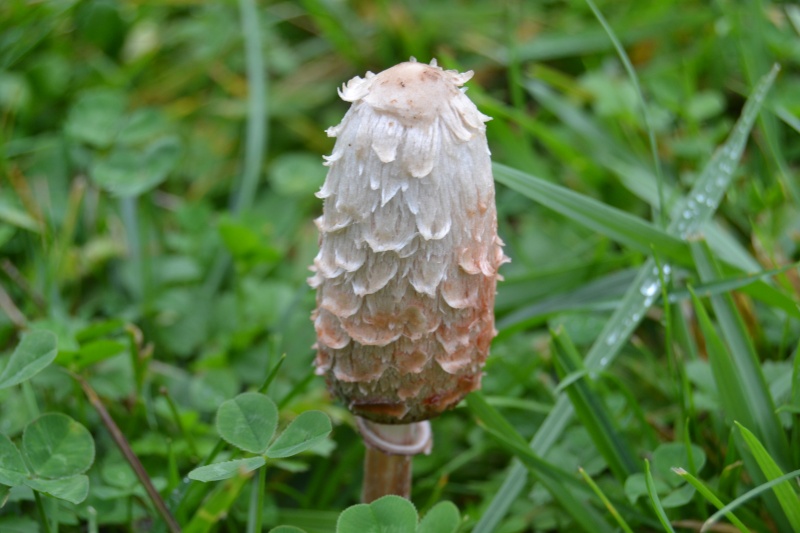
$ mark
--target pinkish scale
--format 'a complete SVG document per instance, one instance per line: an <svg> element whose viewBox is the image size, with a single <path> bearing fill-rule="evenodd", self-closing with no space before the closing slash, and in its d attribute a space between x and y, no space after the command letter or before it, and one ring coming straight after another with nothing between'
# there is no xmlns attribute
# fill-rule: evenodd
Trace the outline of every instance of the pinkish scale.
<svg viewBox="0 0 800 533"><path fill-rule="evenodd" d="M379 73L354 78L343 87L339 96L353 104L340 124L327 132L338 139L326 163L330 170L318 197L324 199L323 215L315 221L320 231L320 247L309 282L317 291L317 308L312 315L317 333L317 374L325 375L329 387L356 415L384 424L407 423L428 419L457 404L467 393L480 387L482 369L495 333L493 308L499 266L506 261L497 233L493 178L484 124L490 118L480 113L460 88L471 76L411 60Z"/></svg>

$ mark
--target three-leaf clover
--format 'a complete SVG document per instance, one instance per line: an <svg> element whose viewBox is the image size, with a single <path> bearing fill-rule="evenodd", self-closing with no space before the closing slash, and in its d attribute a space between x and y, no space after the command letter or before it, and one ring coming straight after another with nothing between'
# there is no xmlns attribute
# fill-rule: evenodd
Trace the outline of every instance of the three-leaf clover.
<svg viewBox="0 0 800 533"><path fill-rule="evenodd" d="M241 472L246 473L257 469L266 464L267 459L278 459L292 456L312 448L327 437L332 429L329 417L320 411L308 411L301 414L273 441L277 427L278 417L278 409L270 398L260 393L246 392L222 403L217 412L216 425L219 435L228 443L255 456L210 464L192 470L189 474L190 479L207 482L228 479Z"/></svg>
<svg viewBox="0 0 800 533"><path fill-rule="evenodd" d="M420 521L416 509L411 502L399 496L387 495L369 504L358 504L345 509L340 515L337 521L336 533L380 533L384 532L405 533L455 533L459 530L461 523L460 513L455 505L450 502L440 502L428 511ZM298 527L284 525L272 529L269 533L306 533Z"/></svg>
<svg viewBox="0 0 800 533"><path fill-rule="evenodd" d="M22 453L7 436L0 434L0 484L11 487L24 485L33 489L76 504L86 499L89 488L89 478L83 473L90 468L94 460L95 452L94 440L88 430L82 425L65 414L57 413L47 413L29 423L24 430L22 440Z"/></svg>

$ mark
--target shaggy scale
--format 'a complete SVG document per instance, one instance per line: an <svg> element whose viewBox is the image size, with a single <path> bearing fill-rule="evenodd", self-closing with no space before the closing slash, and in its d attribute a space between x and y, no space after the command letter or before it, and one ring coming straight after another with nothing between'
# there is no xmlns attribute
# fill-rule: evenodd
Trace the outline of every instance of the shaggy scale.
<svg viewBox="0 0 800 533"><path fill-rule="evenodd" d="M353 413L379 423L407 423L428 419L455 405L466 394L480 386L482 368L495 332L493 311L498 267L506 260L497 234L494 189L484 123L490 118L481 114L460 88L472 75L410 61L378 73L354 78L343 87L339 96L353 104L340 124L327 131L338 140L326 163L330 170L318 197L324 199L323 215L315 221L320 231L320 247L309 282L317 291L317 308L313 314L317 336L316 372L326 376L330 390L346 402Z"/></svg>

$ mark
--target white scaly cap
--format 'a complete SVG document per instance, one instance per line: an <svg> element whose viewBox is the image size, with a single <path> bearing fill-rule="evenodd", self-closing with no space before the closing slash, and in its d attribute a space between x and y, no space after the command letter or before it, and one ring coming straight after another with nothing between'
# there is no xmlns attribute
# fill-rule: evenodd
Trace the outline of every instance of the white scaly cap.
<svg viewBox="0 0 800 533"><path fill-rule="evenodd" d="M455 405L466 393L479 388L482 370L494 334L494 300L499 266L506 261L497 232L494 186L484 123L491 118L481 114L460 88L473 74L442 70L433 60L428 66L412 59L381 72L351 79L338 93L352 105L340 124L328 130L328 135L337 138L332 154L325 160L330 172L317 196L324 199L323 215L315 221L320 231L320 251L315 259L309 284L317 290L317 308L312 315L317 333L317 373L326 376L330 390L344 400L353 413L381 424L407 423L428 419Z"/></svg>

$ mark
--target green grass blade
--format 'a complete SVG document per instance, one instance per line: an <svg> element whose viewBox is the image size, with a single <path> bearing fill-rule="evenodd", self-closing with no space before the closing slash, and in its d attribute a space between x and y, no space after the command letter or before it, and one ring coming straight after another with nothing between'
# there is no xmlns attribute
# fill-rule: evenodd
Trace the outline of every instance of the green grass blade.
<svg viewBox="0 0 800 533"><path fill-rule="evenodd" d="M238 474L234 477L217 484L197 511L183 529L184 533L207 533L213 529L219 521L225 518L248 480L252 477L253 472Z"/></svg>
<svg viewBox="0 0 800 533"><path fill-rule="evenodd" d="M490 434L504 447L514 454L546 488L561 505L566 512L587 532L613 532L611 528L595 510L577 498L567 485L579 490L585 491L586 487L580 483L578 479L552 465L534 453L523 439L501 414L487 403L480 393L472 393L467 398L468 407L484 428Z"/></svg>
<svg viewBox="0 0 800 533"><path fill-rule="evenodd" d="M542 61L596 53L610 49L612 45L604 31L594 27L581 28L579 32L573 33L560 33L548 32L540 35L517 47L517 59L523 62ZM619 38L623 44L631 44L641 40L649 39L653 35L661 35L665 32L672 32L677 30L690 32L706 23L709 19L708 15L700 10L694 10L690 9L679 16L669 16L657 19L646 20L621 32ZM494 58L503 65L509 61L504 53L494 53Z"/></svg>
<svg viewBox="0 0 800 533"><path fill-rule="evenodd" d="M800 318L800 307L795 300L775 287L762 280L759 280L752 284L743 286L740 291L756 300L760 301L768 306L777 308L796 318Z"/></svg>
<svg viewBox="0 0 800 533"><path fill-rule="evenodd" d="M500 338L504 337L517 330L543 322L549 315L568 310L586 310L597 311L614 309L635 276L635 271L629 270L622 270L590 281L573 290L560 291L557 285L550 284L551 291L543 298L530 297L528 305L518 305L516 310L498 318L496 325ZM498 300L501 293L510 289L501 286ZM514 295L514 299L523 291L519 289L519 293Z"/></svg>
<svg viewBox="0 0 800 533"><path fill-rule="evenodd" d="M685 470L681 468L673 468L673 471L684 479L690 484L710 503L718 509L724 508L724 503L714 494L712 490L701 481ZM743 533L750 533L750 531L733 512L727 512L725 515L731 523L739 529Z"/></svg>
<svg viewBox="0 0 800 533"><path fill-rule="evenodd" d="M614 140L589 114L582 111L564 97L560 96L541 80L534 79L526 82L526 88L538 103L557 116L559 120L582 138L581 148L589 155L592 162L600 165L617 176L623 186L651 206L657 207L659 202L659 188L657 176L641 161L632 156L621 143ZM666 206L670 206L678 196L676 189L663 185L662 192Z"/></svg>
<svg viewBox="0 0 800 533"><path fill-rule="evenodd" d="M496 530L497 525L501 522L511 506L527 484L527 472L526 467L515 457L510 466L509 473L496 493L493 498L485 508L480 518L473 531L479 532L489 533Z"/></svg>
<svg viewBox="0 0 800 533"><path fill-rule="evenodd" d="M495 302L495 313L512 312L532 303L548 298L557 293L563 293L564 298L569 290L585 290L582 299L601 300L610 296L619 298L632 280L635 274L634 269L626 268L628 258L604 261L599 265L588 265L584 262L572 265L561 265L547 270L528 272L518 276L512 274L506 276L502 284L498 284L498 293ZM597 278L597 267L610 272Z"/></svg>
<svg viewBox="0 0 800 533"><path fill-rule="evenodd" d="M286 359L286 354L283 354L275 364L262 384L258 390L259 393L266 394L271 384L277 376L278 372L284 363Z"/></svg>
<svg viewBox="0 0 800 533"><path fill-rule="evenodd" d="M645 458L645 478L649 496L654 510L665 531L674 533L674 531L658 496L651 470L649 461Z"/></svg>
<svg viewBox="0 0 800 533"><path fill-rule="evenodd" d="M785 123L797 132L800 133L800 119L793 114L783 105L777 105L774 110L775 114L779 118Z"/></svg>
<svg viewBox="0 0 800 533"><path fill-rule="evenodd" d="M357 44L360 38L356 35L360 33L360 18L350 8L348 4L326 0L303 0L302 4L307 14L327 41L331 43L338 53L352 62L358 64L364 60Z"/></svg>
<svg viewBox="0 0 800 533"><path fill-rule="evenodd" d="M712 249L717 257L722 261L735 267L744 272L752 272L760 270L762 266L743 245L737 236L734 236L731 232L716 221L712 219L703 226L701 231L706 237Z"/></svg>
<svg viewBox="0 0 800 533"><path fill-rule="evenodd" d="M584 501L577 498L565 487L551 479L546 475L539 475L538 479L561 505L566 513L572 517L582 529L588 533L613 533L614 531L598 512L591 506L586 504ZM524 449L530 449L525 446Z"/></svg>
<svg viewBox="0 0 800 533"><path fill-rule="evenodd" d="M496 312L512 307L511 302L521 302L527 297L529 305L516 304L516 310L498 317L496 326L499 331L498 339L504 338L519 330L541 324L551 315L566 311L605 311L615 309L633 278L631 270L623 270L589 281L572 290L558 292L559 279L541 277L534 282L551 288L546 297L541 297L541 291L535 292L527 290L524 283L507 279L499 289L498 300L502 297L505 303L500 306L496 305ZM699 284L693 288L695 293L702 298L734 290L738 290L771 307L779 308L791 316L800 318L800 306L789 296L767 282L768 278L799 267L799 262L779 268L761 271L751 274L733 274L717 281ZM679 289L669 293L669 302L674 303L692 299L689 290ZM569 275L577 276L570 270Z"/></svg>
<svg viewBox="0 0 800 533"><path fill-rule="evenodd" d="M583 468L579 468L580 474L602 502L615 520L626 533L632 533L634 532L613 504L594 481Z"/></svg>
<svg viewBox="0 0 800 533"><path fill-rule="evenodd" d="M467 405L471 413L482 427L493 436L504 446L508 448L537 474L545 474L554 479L559 479L564 482L579 485L578 481L568 473L554 466L536 454L528 447L527 443L508 421L493 407L489 404L480 392L473 392L467 398Z"/></svg>
<svg viewBox="0 0 800 533"><path fill-rule="evenodd" d="M565 389L576 414L597 448L617 478L623 483L626 478L638 470L635 457L622 433L617 429L604 401L585 379L579 379ZM580 356L564 329L551 333L557 367L562 377L584 370Z"/></svg>
<svg viewBox="0 0 800 533"><path fill-rule="evenodd" d="M625 245L648 254L655 248L663 255L678 263L687 264L688 256L685 243L661 230L650 223L598 201L531 175L505 166L494 162L493 167L495 180L586 227Z"/></svg>
<svg viewBox="0 0 800 533"><path fill-rule="evenodd" d="M794 359L792 377L792 382L791 399L790 404L800 409L800 344L798 344L795 350L793 357Z"/></svg>
<svg viewBox="0 0 800 533"><path fill-rule="evenodd" d="M761 79L746 102L741 115L725 143L716 150L698 178L691 192L674 215L669 227L670 233L684 239L698 232L704 223L711 219L729 186L759 112L769 90L772 86L780 69L776 64L768 74Z"/></svg>
<svg viewBox="0 0 800 533"><path fill-rule="evenodd" d="M768 91L774 81L778 69L776 67L762 79L745 105L741 116L728 139L716 152L696 183L685 203L684 208L678 211L669 228L671 233L684 236L699 230L713 214L730 182L733 171L740 157L747 139ZM656 263L651 257L643 265L620 305L610 319L586 356L585 366L590 369L604 367L612 362L653 301L661 286L669 277L666 271L661 278ZM526 471L521 465L513 465L499 492L504 497L495 496L473 531L477 533L489 533L494 530L515 499L514 492L510 487L519 487L518 494L524 486ZM568 399L562 395L531 441L531 447L541 455L547 452L560 436L573 414L572 407Z"/></svg>
<svg viewBox="0 0 800 533"><path fill-rule="evenodd" d="M733 30L739 38L740 64L748 82L752 84L756 78L773 60L768 50L773 45L767 38L773 28L765 18L761 16L762 6L760 2L742 4L736 9L729 10L726 18L733 23ZM769 154L769 172L776 176L783 190L787 192L795 203L800 202L800 187L787 162L784 152L783 144L780 140L782 133L778 119L774 113L762 115L759 121L760 136L765 153Z"/></svg>
<svg viewBox="0 0 800 533"><path fill-rule="evenodd" d="M736 290L743 291L751 286L753 295L766 291L774 291L774 296L772 292L763 302L773 307L779 307L791 315L800 318L800 306L782 292L763 282L769 278L794 269L800 268L800 262L775 269L761 271L746 275L739 275L729 276L693 287L694 293L701 297L708 297ZM677 302L691 298L689 290L673 290L670 295L670 302ZM781 300L787 299L791 304L787 306Z"/></svg>
<svg viewBox="0 0 800 533"><path fill-rule="evenodd" d="M636 91L647 133L657 182L658 198L657 212L660 225L664 226L666 222L663 186L663 176L655 133L645 99L635 71L625 50L612 28L608 23L602 13L597 7L592 0L585 0L613 44Z"/></svg>
<svg viewBox="0 0 800 533"><path fill-rule="evenodd" d="M708 314L699 298L692 294L695 313L704 338L711 368L717 386L721 404L726 413L728 420L736 419L743 420L748 424L755 424L755 415L748 400L747 394L741 392L745 387L738 370L731 357L727 348L714 327Z"/></svg>
<svg viewBox="0 0 800 533"><path fill-rule="evenodd" d="M738 428L765 477L770 481L780 478L784 473L756 436L744 426L736 421L735 423ZM773 487L774 491L779 503L794 531L800 531L800 499L788 480Z"/></svg>
<svg viewBox="0 0 800 533"><path fill-rule="evenodd" d="M711 301L723 336L718 335L702 305L696 299L695 307L705 339L719 396L728 421L738 419L754 429L777 460L791 465L791 456L786 438L774 407L774 403L757 358L741 318L730 295L712 296ZM720 273L705 242L693 242L692 246L701 280L715 279ZM747 469L756 482L765 481L755 457L747 451L742 442L737 441L737 446ZM777 499L765 494L765 504L780 528L790 527Z"/></svg>
<svg viewBox="0 0 800 533"><path fill-rule="evenodd" d="M232 213L239 213L249 208L254 200L268 137L267 105L267 81L265 64L262 51L262 39L258 13L254 0L240 0L240 9L242 29L244 40L248 87L247 124L244 166L241 179L232 202Z"/></svg>
<svg viewBox="0 0 800 533"><path fill-rule="evenodd" d="M657 296L660 288L658 270L652 257L645 262L611 318L606 324L587 355L584 365L589 370L600 371L612 362ZM572 417L574 412L568 397L564 393L558 397L554 407L537 432L529 446L540 455L544 455L558 439ZM506 490L506 485L524 487L525 469L520 465L512 467L501 489L504 499L495 496L487 511L475 527L474 533L488 533L494 531L499 521L497 517L502 517L507 511L514 499L510 490ZM665 272L664 279L669 278Z"/></svg>
<svg viewBox="0 0 800 533"><path fill-rule="evenodd" d="M231 212L238 215L251 207L254 200L265 155L268 138L268 88L265 63L262 51L262 37L255 0L239 0L240 21L244 42L248 91L244 163L241 175L231 196L230 203ZM231 258L227 252L219 250L206 280L204 289L207 294L214 294L223 281L225 273L230 266Z"/></svg>
<svg viewBox="0 0 800 533"><path fill-rule="evenodd" d="M732 417L742 421L754 430L780 464L791 464L788 443L780 422L775 412L775 406L748 332L732 298L729 294L721 294L710 297L726 346L716 346L722 350L719 361L725 361L726 374L718 384L720 395L724 401L724 407ZM718 281L722 276L719 266L714 260L705 241L694 241L691 246L700 277L703 282ZM716 335L710 330L703 332L711 335Z"/></svg>
<svg viewBox="0 0 800 533"><path fill-rule="evenodd" d="M708 531L723 515L724 517L743 504L761 495L765 492L776 486L786 482L800 477L800 468L765 483L761 484L735 499L708 518L702 527L701 532Z"/></svg>
<svg viewBox="0 0 800 533"><path fill-rule="evenodd" d="M797 344L793 355L794 363L793 363L791 392L788 404L783 405L780 409L785 409L795 413L800 413L800 344ZM792 465L800 464L800 427L796 424L794 424L791 431L790 438L790 444L792 451Z"/></svg>
<svg viewBox="0 0 800 533"><path fill-rule="evenodd" d="M657 177L639 161L632 158L624 147L614 141L595 121L590 115L581 111L565 98L559 96L540 81L528 81L526 86L528 90L540 104L556 115L560 120L585 141L584 149L591 155L591 160L601 165L616 175L622 184L634 194L656 208L659 204L659 189L663 190L663 203L668 208L676 204L679 199L677 191L666 183L660 186ZM760 265L735 237L712 221L703 224L703 230L707 235L717 256L744 271L753 271L759 269ZM698 199L708 202L701 190ZM537 133L537 137L544 142L543 133ZM573 156L568 159L573 160L581 156Z"/></svg>

